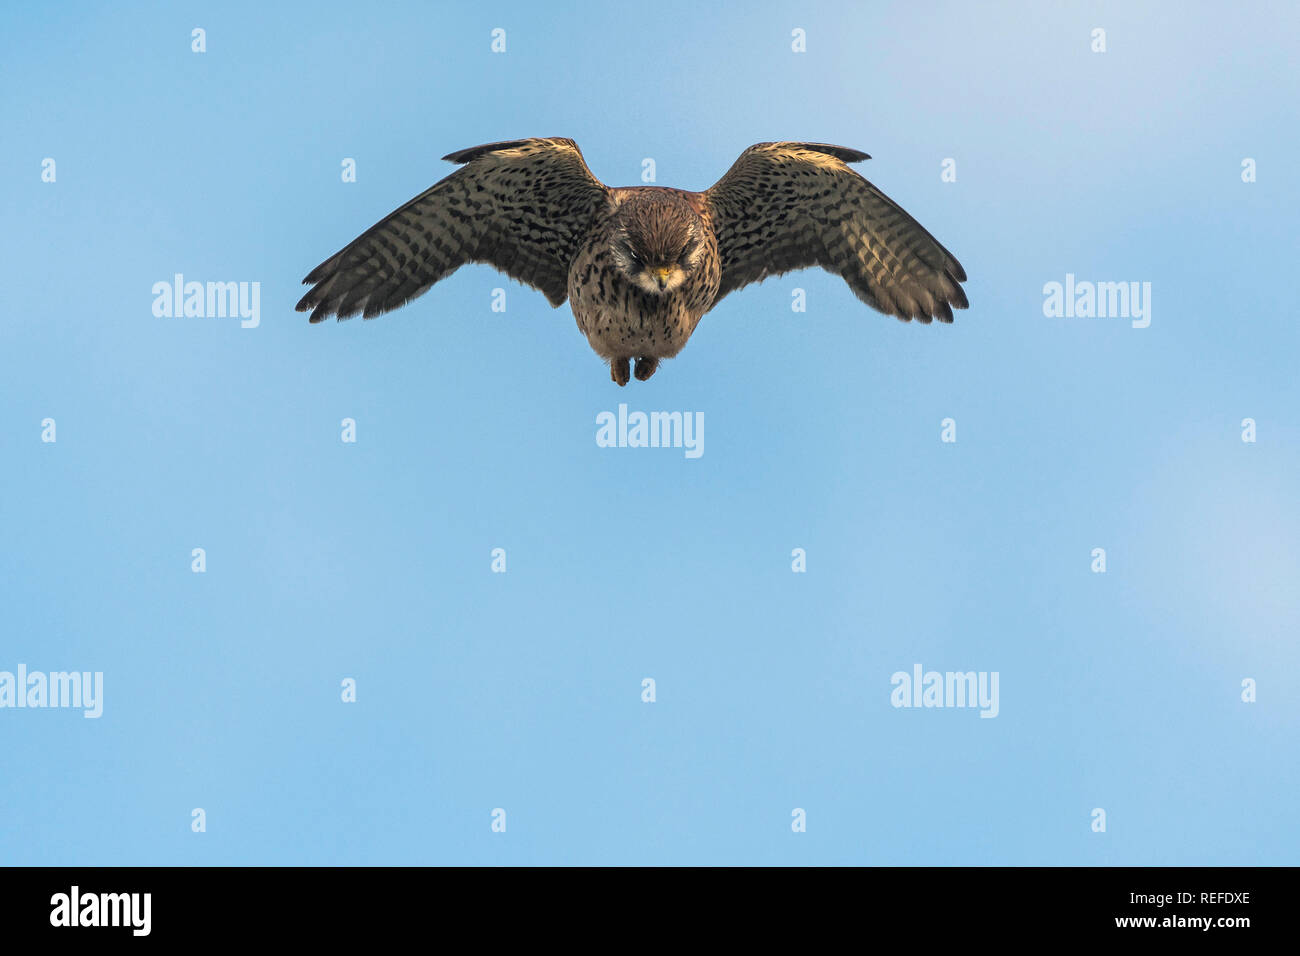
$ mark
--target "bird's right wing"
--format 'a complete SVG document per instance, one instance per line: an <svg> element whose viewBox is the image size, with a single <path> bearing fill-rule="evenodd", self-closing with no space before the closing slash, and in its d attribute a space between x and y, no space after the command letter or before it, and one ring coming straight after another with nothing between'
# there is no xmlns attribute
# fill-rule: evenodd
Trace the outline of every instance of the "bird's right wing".
<svg viewBox="0 0 1300 956"><path fill-rule="evenodd" d="M864 152L824 144L782 142L756 144L745 151L723 178L704 194L718 239L722 275L718 301L729 292L766 277L816 265L841 276L858 297L877 310L905 319L952 321L952 310L966 308L969 302L960 284L967 276L957 259L911 216L846 164L869 158Z"/></svg>
<svg viewBox="0 0 1300 956"><path fill-rule="evenodd" d="M311 271L303 282L313 286L296 306L297 311L310 311L313 324L335 314L341 319L359 315L370 318L404 305L465 263L488 263L511 277L542 291L554 307L566 301L569 266L594 220L609 203L609 190L589 171L575 142L564 138L536 138L478 146L443 157L465 166L396 210Z"/></svg>

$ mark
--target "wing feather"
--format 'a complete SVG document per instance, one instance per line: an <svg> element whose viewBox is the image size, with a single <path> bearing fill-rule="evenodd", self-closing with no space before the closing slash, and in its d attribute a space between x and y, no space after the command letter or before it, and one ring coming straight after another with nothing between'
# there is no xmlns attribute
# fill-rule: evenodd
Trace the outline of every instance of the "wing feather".
<svg viewBox="0 0 1300 956"><path fill-rule="evenodd" d="M303 282L312 286L295 307L301 312L310 311L313 324L333 315L374 317L407 303L468 262L485 263L543 292L554 307L566 301L569 266L595 218L609 203L609 190L591 174L573 140L549 137L488 144L450 154L444 158L464 166L394 211L310 272Z"/></svg>
<svg viewBox="0 0 1300 956"><path fill-rule="evenodd" d="M758 144L747 149L723 178L704 194L717 234L722 265L721 287L717 299L750 283L801 268L820 266L843 278L858 297L877 310L907 320L952 322L952 310L969 306L962 284L968 277L956 258L899 206L845 164L869 158L864 152L823 144L784 142Z"/></svg>

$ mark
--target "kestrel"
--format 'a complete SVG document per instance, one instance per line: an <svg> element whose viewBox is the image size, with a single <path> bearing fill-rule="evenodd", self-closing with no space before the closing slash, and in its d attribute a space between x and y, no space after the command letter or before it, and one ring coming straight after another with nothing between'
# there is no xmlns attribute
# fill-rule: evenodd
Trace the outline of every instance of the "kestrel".
<svg viewBox="0 0 1300 956"><path fill-rule="evenodd" d="M557 309L568 298L578 326L595 352L609 363L614 383L626 385L632 359L637 380L649 379L661 360L679 354L704 314L730 292L769 276L818 265L843 278L859 299L880 312L906 320L953 322L953 309L967 308L964 270L955 257L905 211L847 165L871 158L866 153L833 145L793 142L762 143L749 147L718 182L704 193L654 186L610 188L594 177L572 139L535 138L477 146L443 157L464 166L396 210L311 271L303 282L313 286L296 306L316 324L329 316L372 318L407 303L468 262L485 263L541 291Z"/></svg>

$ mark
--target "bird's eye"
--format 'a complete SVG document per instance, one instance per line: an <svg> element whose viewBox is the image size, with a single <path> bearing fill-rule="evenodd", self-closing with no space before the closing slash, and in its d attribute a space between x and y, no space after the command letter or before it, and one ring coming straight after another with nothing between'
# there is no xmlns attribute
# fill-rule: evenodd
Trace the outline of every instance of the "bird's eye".
<svg viewBox="0 0 1300 956"><path fill-rule="evenodd" d="M634 263L641 263L641 259L635 251L629 249L628 254L630 260Z"/></svg>

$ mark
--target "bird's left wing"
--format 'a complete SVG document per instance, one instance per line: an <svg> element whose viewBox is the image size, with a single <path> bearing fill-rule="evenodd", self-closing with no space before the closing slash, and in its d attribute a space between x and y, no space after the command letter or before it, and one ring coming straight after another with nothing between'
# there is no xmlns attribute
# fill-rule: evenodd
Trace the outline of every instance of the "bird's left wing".
<svg viewBox="0 0 1300 956"><path fill-rule="evenodd" d="M845 164L869 158L864 152L823 144L785 142L758 144L747 149L720 181L703 194L717 235L721 260L721 286L715 302L731 291L769 276L817 265L841 276L860 299L879 311L905 319L952 321L952 309L966 308L969 302L960 284L967 276L958 260L905 211Z"/></svg>
<svg viewBox="0 0 1300 956"><path fill-rule="evenodd" d="M371 318L396 308L424 293L430 286L468 262L486 263L541 291L556 308L566 300L569 266L594 219L609 204L608 189L589 171L576 144L568 138L546 138L489 144L450 154L443 158L465 166L399 208L312 270L303 282L313 286L296 306L297 311L310 311L312 323L336 314L340 320L359 314Z"/></svg>

